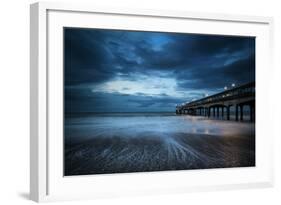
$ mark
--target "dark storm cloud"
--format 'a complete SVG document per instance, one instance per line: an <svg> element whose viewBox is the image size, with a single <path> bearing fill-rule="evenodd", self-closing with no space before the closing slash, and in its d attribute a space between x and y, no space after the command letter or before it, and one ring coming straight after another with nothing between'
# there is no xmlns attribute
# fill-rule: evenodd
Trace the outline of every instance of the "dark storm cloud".
<svg viewBox="0 0 281 205"><path fill-rule="evenodd" d="M173 107L178 103L179 103L181 99L175 97L159 96L148 96L144 94L141 95L137 94L134 95L118 93L118 92L113 93L93 92L89 89L65 89L65 109L66 113L89 112L141 112L166 111L173 111ZM161 107L161 109L158 108Z"/></svg>
<svg viewBox="0 0 281 205"><path fill-rule="evenodd" d="M166 105L173 109L175 104L191 100L193 98L199 98L203 96L202 90L207 93L212 93L220 91L223 87L232 83L239 85L255 80L255 39L251 37L187 34L147 32L120 31L91 29L82 29L66 28L64 34L64 51L66 98L66 107L72 106L77 110L94 110L103 109L109 111L124 109L135 110L142 110L142 108L149 108L157 110L160 106ZM182 97L170 96L162 90L169 90L170 86L166 84L151 84L151 88L158 89L160 91L149 96L142 90L136 90L134 94L128 94L130 87L124 87L120 88L119 93L110 93L105 91L98 93L92 92L90 88L119 79L134 82L139 82L143 76L146 80L150 78L157 77L174 79L177 84L175 92L181 93L189 91L188 95L182 95Z"/></svg>
<svg viewBox="0 0 281 205"><path fill-rule="evenodd" d="M158 52L152 51L148 48L147 49L139 48L139 53L146 61L146 66L161 70L165 70L166 69L174 71L174 75L179 81L179 86L183 88L190 88L195 89L204 88L206 89L221 88L228 84L234 83L241 84L256 80L255 79L255 48L254 39L252 38L213 36L200 35L198 36L192 36L191 38L175 37L174 41L165 45L162 51ZM185 82L187 79L189 82Z"/></svg>
<svg viewBox="0 0 281 205"><path fill-rule="evenodd" d="M215 36L199 35L166 34L172 39L165 44L161 50L153 50L150 42L143 41L139 44L135 45L135 51L137 55L143 59L144 67L162 70L164 69L175 70L186 70L191 69L194 67L198 68L203 65L207 65L211 66L220 65L225 62L231 60L235 61L242 57L243 58L248 57L254 50L254 39L238 37Z"/></svg>
<svg viewBox="0 0 281 205"><path fill-rule="evenodd" d="M197 70L199 72L203 73L214 68L221 67L221 69L227 68L224 64L228 62L233 62L249 58L254 52L254 38L233 37L219 36L171 34L159 33L131 32L84 29L65 29L65 48L66 84L92 83L108 80L113 77L118 73L122 76L130 78L130 74L137 72L148 73L152 70L156 70L165 71L165 70L174 71L176 77L184 75L184 77L193 77L191 76L185 76L185 72L190 75L189 71ZM163 36L168 40L164 44L161 49L154 50L155 43L149 38L152 34L155 38ZM225 75L231 75L231 73L225 72ZM233 78L233 76L225 76L228 78ZM244 71L237 68L240 72Z"/></svg>
<svg viewBox="0 0 281 205"><path fill-rule="evenodd" d="M112 62L114 58L111 53L106 44L107 33L99 30L81 29L77 29L65 28L64 35L64 45L65 81L66 85L71 85L93 83L98 83L109 79L115 75L116 70Z"/></svg>
<svg viewBox="0 0 281 205"><path fill-rule="evenodd" d="M194 69L191 73L193 80L192 82L186 81L186 77L184 73L179 73L178 76L179 81L179 86L184 89L188 88L189 89L206 89L204 88L210 89L223 88L223 87L232 83L239 85L254 81L255 79L255 64L255 57L256 56L252 55L247 58L236 61L228 65L223 66L219 66L211 68L207 67L199 69Z"/></svg>

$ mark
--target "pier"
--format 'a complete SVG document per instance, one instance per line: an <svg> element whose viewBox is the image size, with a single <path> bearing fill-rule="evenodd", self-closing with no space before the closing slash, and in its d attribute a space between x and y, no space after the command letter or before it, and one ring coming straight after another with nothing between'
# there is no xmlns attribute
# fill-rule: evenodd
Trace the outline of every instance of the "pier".
<svg viewBox="0 0 281 205"><path fill-rule="evenodd" d="M252 123L255 119L255 81L250 83L246 84L229 89L219 93L190 102L186 103L176 106L176 114L183 115L185 114L192 115L204 116L210 118L210 117L221 118L228 120L230 120L230 110L234 108L234 119L237 121L243 121L245 114L245 106L248 106L250 120Z"/></svg>

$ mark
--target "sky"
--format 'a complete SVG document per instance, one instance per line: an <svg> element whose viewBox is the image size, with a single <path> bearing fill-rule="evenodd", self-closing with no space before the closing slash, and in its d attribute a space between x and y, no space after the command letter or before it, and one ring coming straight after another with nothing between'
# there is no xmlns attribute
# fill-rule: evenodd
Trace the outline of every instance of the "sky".
<svg viewBox="0 0 281 205"><path fill-rule="evenodd" d="M102 112L174 112L176 105L192 101L223 91L225 86L229 87L233 84L238 86L255 80L255 37L249 37L210 35L178 33L156 32L109 30L99 29L64 28L64 100L66 113Z"/></svg>

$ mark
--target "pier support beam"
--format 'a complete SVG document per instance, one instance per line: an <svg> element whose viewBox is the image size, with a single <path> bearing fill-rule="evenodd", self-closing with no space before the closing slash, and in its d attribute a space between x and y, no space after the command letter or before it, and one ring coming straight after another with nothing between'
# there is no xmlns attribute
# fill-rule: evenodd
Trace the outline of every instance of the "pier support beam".
<svg viewBox="0 0 281 205"><path fill-rule="evenodd" d="M240 105L240 120L243 121L243 105Z"/></svg>
<svg viewBox="0 0 281 205"><path fill-rule="evenodd" d="M219 106L217 106L217 117L219 117Z"/></svg>
<svg viewBox="0 0 281 205"><path fill-rule="evenodd" d="M221 113L223 119L224 116L224 106L221 107Z"/></svg>
<svg viewBox="0 0 281 205"><path fill-rule="evenodd" d="M227 110L227 114L226 112L227 116L227 120L230 120L230 106L227 106L226 108Z"/></svg>
<svg viewBox="0 0 281 205"><path fill-rule="evenodd" d="M239 109L238 105L235 105L235 120L238 121L238 107Z"/></svg>
<svg viewBox="0 0 281 205"><path fill-rule="evenodd" d="M255 104L254 103L250 105L250 121L253 122L255 120L254 115L255 117Z"/></svg>

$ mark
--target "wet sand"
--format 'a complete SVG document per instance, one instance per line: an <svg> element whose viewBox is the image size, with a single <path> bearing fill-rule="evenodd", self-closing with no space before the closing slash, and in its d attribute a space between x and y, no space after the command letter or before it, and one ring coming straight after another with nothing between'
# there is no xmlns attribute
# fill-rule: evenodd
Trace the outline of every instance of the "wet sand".
<svg viewBox="0 0 281 205"><path fill-rule="evenodd" d="M181 132L170 134L151 132L143 132L138 136L130 137L114 135L107 137L96 137L68 142L65 145L65 175L79 175L94 174L117 173L140 172L154 171L179 170L216 168L241 167L255 166L255 137L250 135L238 136L219 136L204 134L182 133Z"/></svg>

